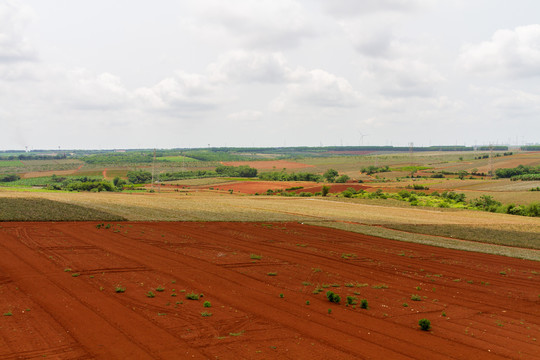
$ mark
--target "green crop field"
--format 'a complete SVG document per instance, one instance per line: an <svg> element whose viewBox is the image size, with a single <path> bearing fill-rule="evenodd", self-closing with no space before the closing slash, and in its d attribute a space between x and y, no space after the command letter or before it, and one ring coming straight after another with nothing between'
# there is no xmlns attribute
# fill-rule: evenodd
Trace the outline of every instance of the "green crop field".
<svg viewBox="0 0 540 360"><path fill-rule="evenodd" d="M101 220L118 221L125 220L123 217L111 214L105 211L101 211L77 205L44 199L12 198L0 198L0 221L80 221Z"/></svg>
<svg viewBox="0 0 540 360"><path fill-rule="evenodd" d="M21 167L25 165L19 160L0 160L0 167Z"/></svg>
<svg viewBox="0 0 540 360"><path fill-rule="evenodd" d="M167 157L163 157L156 159L160 161L181 162L179 163L186 162L194 162L199 161L199 160L184 156L165 156Z"/></svg>

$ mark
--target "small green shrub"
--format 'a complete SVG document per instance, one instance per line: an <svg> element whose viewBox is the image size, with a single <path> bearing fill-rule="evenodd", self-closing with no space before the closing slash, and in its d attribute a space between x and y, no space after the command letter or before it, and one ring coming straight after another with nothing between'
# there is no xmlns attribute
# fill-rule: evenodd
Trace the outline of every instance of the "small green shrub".
<svg viewBox="0 0 540 360"><path fill-rule="evenodd" d="M416 301L421 301L422 298L420 298L422 297L416 294L412 294L414 295L411 295L411 300Z"/></svg>
<svg viewBox="0 0 540 360"><path fill-rule="evenodd" d="M360 305L361 308L364 309L368 309L368 301L366 299L362 299Z"/></svg>
<svg viewBox="0 0 540 360"><path fill-rule="evenodd" d="M306 302L306 305L310 305L310 301L308 299Z"/></svg>
<svg viewBox="0 0 540 360"><path fill-rule="evenodd" d="M163 287L159 286L155 289L155 290L159 292L163 292L165 289Z"/></svg>
<svg viewBox="0 0 540 360"><path fill-rule="evenodd" d="M341 299L339 295L334 293L335 292L329 291L326 294L327 299L331 302L336 303L340 303Z"/></svg>
<svg viewBox="0 0 540 360"><path fill-rule="evenodd" d="M154 298L155 297L155 293L151 291L148 291L146 294L146 296L150 298Z"/></svg>
<svg viewBox="0 0 540 360"><path fill-rule="evenodd" d="M250 258L255 260L259 260L262 259L262 255L252 254L250 254Z"/></svg>
<svg viewBox="0 0 540 360"><path fill-rule="evenodd" d="M209 317L213 315L212 313L206 312L202 312L201 315L203 317Z"/></svg>
<svg viewBox="0 0 540 360"><path fill-rule="evenodd" d="M119 285L117 287L116 285L115 292L118 293L124 293L126 290L126 288Z"/></svg>
<svg viewBox="0 0 540 360"><path fill-rule="evenodd" d="M420 319L418 323L421 329L421 330L425 331L429 331L431 327L431 324L429 320L424 318L425 319Z"/></svg>
<svg viewBox="0 0 540 360"><path fill-rule="evenodd" d="M211 306L211 305L210 301L205 301L203 304L204 307L206 308L210 308Z"/></svg>
<svg viewBox="0 0 540 360"><path fill-rule="evenodd" d="M267 275L270 276L277 276L277 272L268 272Z"/></svg>
<svg viewBox="0 0 540 360"><path fill-rule="evenodd" d="M347 304L350 305L355 305L357 304L356 299L357 301L357 298L353 296L347 296Z"/></svg>
<svg viewBox="0 0 540 360"><path fill-rule="evenodd" d="M199 300L199 294L193 293L189 293L187 294L186 295L186 299L191 300Z"/></svg>
<svg viewBox="0 0 540 360"><path fill-rule="evenodd" d="M280 298L284 298L284 294L282 293L280 293L279 296Z"/></svg>

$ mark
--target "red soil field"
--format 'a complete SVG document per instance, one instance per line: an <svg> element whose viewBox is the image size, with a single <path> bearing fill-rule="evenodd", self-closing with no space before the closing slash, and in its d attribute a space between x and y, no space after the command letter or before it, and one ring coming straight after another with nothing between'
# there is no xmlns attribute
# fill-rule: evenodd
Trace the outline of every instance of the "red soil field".
<svg viewBox="0 0 540 360"><path fill-rule="evenodd" d="M97 229L94 222L38 223L13 223L0 224L0 349L0 359L287 359L538 359L540 331L540 263L510 258L418 245L296 223L191 223L127 222L115 223L108 229ZM345 305L347 295L368 301L368 309L361 309L359 305ZM341 296L341 304L330 303L324 295L329 289ZM433 326L430 331L419 330L418 320L428 318ZM205 294L198 300L187 300L188 293ZM413 301L410 295L418 295L419 301ZM204 301L209 301L212 307L203 307ZM125 288L125 292L116 292L115 288ZM156 297L146 296L151 291Z"/></svg>
<svg viewBox="0 0 540 360"><path fill-rule="evenodd" d="M309 168L314 167L314 165L304 164L296 162L289 161L283 160L274 160L272 161L244 161L224 162L221 164L228 166L238 166L247 165L253 168L260 170L267 170L280 171L284 168L289 169L296 169Z"/></svg>

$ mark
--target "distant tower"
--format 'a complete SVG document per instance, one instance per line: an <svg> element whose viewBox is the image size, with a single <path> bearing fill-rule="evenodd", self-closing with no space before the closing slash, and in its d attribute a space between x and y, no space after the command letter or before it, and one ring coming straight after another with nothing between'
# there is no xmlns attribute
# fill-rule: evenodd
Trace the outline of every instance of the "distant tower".
<svg viewBox="0 0 540 360"><path fill-rule="evenodd" d="M407 145L409 145L409 153L411 165L413 164L413 152L414 144L415 143L411 142Z"/></svg>

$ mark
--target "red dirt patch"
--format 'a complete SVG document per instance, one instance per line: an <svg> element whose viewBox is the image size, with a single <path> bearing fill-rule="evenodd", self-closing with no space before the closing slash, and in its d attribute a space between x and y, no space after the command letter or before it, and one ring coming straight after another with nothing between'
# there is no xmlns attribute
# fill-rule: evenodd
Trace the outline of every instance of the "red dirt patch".
<svg viewBox="0 0 540 360"><path fill-rule="evenodd" d="M260 170L271 170L280 171L284 168L289 169L294 169L311 168L315 166L312 165L295 162L283 160L275 160L273 161L241 161L227 162L223 162L223 165L230 166L238 166L247 165L253 168Z"/></svg>
<svg viewBox="0 0 540 360"><path fill-rule="evenodd" d="M110 229L97 229L94 222L77 223L2 223L0 230L0 310L0 358L117 359L236 359L240 358L337 359L377 358L382 359L505 359L538 358L538 339L540 335L539 262L431 247L294 223L149 223L127 222L113 225ZM345 306L347 295L368 300L369 309L361 309L356 305ZM329 289L341 296L341 304L329 303L324 294ZM428 317L433 327L429 333L419 330L418 321ZM205 294L200 300L187 300L185 294ZM116 287L126 288L124 293L116 293ZM210 301L211 307L203 307L203 301ZM146 297L151 290L156 297ZM421 301L410 300L413 294Z"/></svg>

